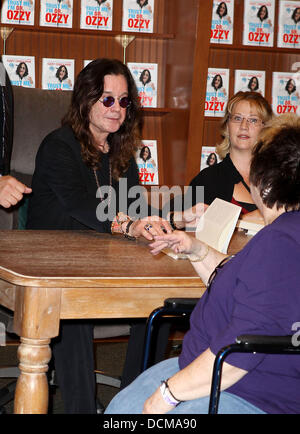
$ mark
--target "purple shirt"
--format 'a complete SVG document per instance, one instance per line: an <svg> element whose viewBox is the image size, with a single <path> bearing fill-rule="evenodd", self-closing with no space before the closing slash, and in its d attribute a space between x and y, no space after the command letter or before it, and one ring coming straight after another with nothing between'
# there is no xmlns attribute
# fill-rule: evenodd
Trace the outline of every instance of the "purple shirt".
<svg viewBox="0 0 300 434"><path fill-rule="evenodd" d="M199 301L191 317L189 330L184 339L182 353L179 360L181 370L208 348L215 354L224 346L235 342L237 335L245 334L290 335L296 332L292 330L293 323L300 322L300 212L289 212L283 214L272 223L260 231L245 247L219 271L211 287ZM248 371L245 376L226 391L237 395L268 413L300 413L300 358L296 355L274 355L233 353L226 358L227 363Z"/></svg>

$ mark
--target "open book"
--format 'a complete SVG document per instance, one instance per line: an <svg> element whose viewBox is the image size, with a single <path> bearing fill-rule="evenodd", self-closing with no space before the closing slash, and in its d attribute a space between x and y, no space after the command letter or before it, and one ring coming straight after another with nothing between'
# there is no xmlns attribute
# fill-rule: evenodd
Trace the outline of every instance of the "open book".
<svg viewBox="0 0 300 434"><path fill-rule="evenodd" d="M195 234L196 238L202 241L223 253L227 253L228 246L234 231L241 211L241 207L226 201L216 198L201 217L198 223ZM175 259L188 259L189 255L180 253L178 254L169 249L164 249L163 252Z"/></svg>

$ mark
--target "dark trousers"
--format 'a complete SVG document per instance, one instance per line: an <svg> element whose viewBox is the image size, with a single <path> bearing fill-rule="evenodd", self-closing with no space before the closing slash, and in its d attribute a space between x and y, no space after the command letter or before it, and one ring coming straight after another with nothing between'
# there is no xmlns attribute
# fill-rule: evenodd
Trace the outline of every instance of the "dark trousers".
<svg viewBox="0 0 300 434"><path fill-rule="evenodd" d="M61 326L60 335L57 339L53 340L53 345L54 365L64 405L65 413L70 414L87 414L96 413L95 379L94 368L93 337L93 325L90 321L62 321Z"/></svg>
<svg viewBox="0 0 300 434"><path fill-rule="evenodd" d="M94 370L93 333L94 322L74 320L61 321L60 336L53 340L52 347L54 359L54 365L64 405L65 413L70 414L91 414L96 413L96 388ZM133 323L131 327L131 332L122 377L121 388L125 387L133 381L141 372L144 339L146 320L140 320ZM159 328L156 349L154 352L154 362L156 363L163 360L167 345L170 326L170 323L163 323Z"/></svg>

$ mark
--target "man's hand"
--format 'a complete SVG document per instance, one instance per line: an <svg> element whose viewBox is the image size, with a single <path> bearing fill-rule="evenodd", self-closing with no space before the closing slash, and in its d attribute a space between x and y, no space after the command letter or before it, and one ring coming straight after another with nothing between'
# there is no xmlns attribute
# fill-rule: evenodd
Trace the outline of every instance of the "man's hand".
<svg viewBox="0 0 300 434"><path fill-rule="evenodd" d="M5 208L9 208L10 206L15 205L22 199L24 194L28 194L32 192L32 189L23 184L13 177L9 176L4 176L0 177L0 205Z"/></svg>

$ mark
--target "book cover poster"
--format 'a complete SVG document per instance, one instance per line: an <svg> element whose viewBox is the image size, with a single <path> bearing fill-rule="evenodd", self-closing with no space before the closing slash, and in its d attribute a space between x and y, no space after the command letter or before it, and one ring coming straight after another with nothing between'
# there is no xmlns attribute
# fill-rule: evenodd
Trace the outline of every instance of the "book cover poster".
<svg viewBox="0 0 300 434"><path fill-rule="evenodd" d="M205 116L222 117L224 116L226 104L228 99L229 79L229 69L208 68L207 83L206 93L205 108Z"/></svg>
<svg viewBox="0 0 300 434"><path fill-rule="evenodd" d="M2 3L1 18L1 22L5 24L26 25L34 25L35 0L4 0Z"/></svg>
<svg viewBox="0 0 300 434"><path fill-rule="evenodd" d="M153 33L154 7L154 0L123 0L123 10L122 27L122 31L130 32L134 32Z"/></svg>
<svg viewBox="0 0 300 434"><path fill-rule="evenodd" d="M278 34L277 43L278 47L287 48L300 48L300 1L280 1L279 4Z"/></svg>
<svg viewBox="0 0 300 434"><path fill-rule="evenodd" d="M268 0L264 1L260 0L244 0L244 11L243 34L243 44L246 45L251 46L272 47L274 42L274 24L275 4L275 0Z"/></svg>
<svg viewBox="0 0 300 434"><path fill-rule="evenodd" d="M158 65L155 63L128 63L127 65L131 72L136 84L140 101L142 107L157 107L157 73Z"/></svg>
<svg viewBox="0 0 300 434"><path fill-rule="evenodd" d="M220 1L213 1L213 7L211 29L211 37L210 42L213 43L232 44L233 38L233 29L234 7L234 0L230 0Z"/></svg>
<svg viewBox="0 0 300 434"><path fill-rule="evenodd" d="M19 86L31 88L35 88L35 57L31 56L23 56L7 55L3 55L2 60L11 82L12 86Z"/></svg>
<svg viewBox="0 0 300 434"><path fill-rule="evenodd" d="M73 90L74 80L74 59L64 59L42 58L42 88L49 90L62 90L64 91Z"/></svg>
<svg viewBox="0 0 300 434"><path fill-rule="evenodd" d="M103 30L112 31L113 11L113 0L81 0L81 4L80 27L82 29Z"/></svg>
<svg viewBox="0 0 300 434"><path fill-rule="evenodd" d="M73 0L40 0L40 26L44 26L66 28L72 28L73 14Z"/></svg>
<svg viewBox="0 0 300 434"><path fill-rule="evenodd" d="M265 94L265 71L249 70L235 70L235 74L234 93L236 93L239 91L252 91L260 93L263 97Z"/></svg>
<svg viewBox="0 0 300 434"><path fill-rule="evenodd" d="M158 170L157 147L157 140L142 140L141 147L137 150L136 155L136 161L138 166L139 172L139 180L141 184L148 185L159 185Z"/></svg>
<svg viewBox="0 0 300 434"><path fill-rule="evenodd" d="M272 107L275 114L279 115L285 113L295 113L300 116L300 86L299 81L294 80L294 73L288 72L273 72L272 83Z"/></svg>
<svg viewBox="0 0 300 434"><path fill-rule="evenodd" d="M216 147L212 146L203 146L202 148L201 157L200 170L201 170L219 163L220 159L216 152Z"/></svg>

